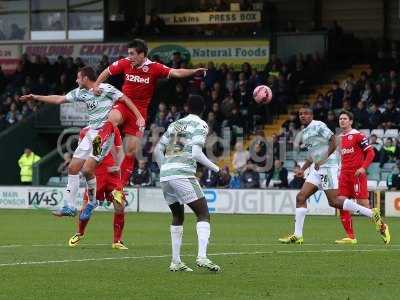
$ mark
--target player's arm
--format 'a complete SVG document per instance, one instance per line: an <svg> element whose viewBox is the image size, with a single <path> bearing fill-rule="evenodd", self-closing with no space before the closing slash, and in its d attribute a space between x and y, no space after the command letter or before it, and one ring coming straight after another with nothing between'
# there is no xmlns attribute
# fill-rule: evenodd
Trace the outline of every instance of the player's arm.
<svg viewBox="0 0 400 300"><path fill-rule="evenodd" d="M145 125L145 120L140 112L130 98L129 98L125 95L124 95L117 100L124 103L127 105L127 106L133 113L136 116L137 122L138 127L144 127Z"/></svg>
<svg viewBox="0 0 400 300"><path fill-rule="evenodd" d="M204 76L205 76L207 69L205 68L199 68L195 69L171 69L169 73L169 77L172 78L183 78L190 77L194 75L199 72L203 72Z"/></svg>
<svg viewBox="0 0 400 300"><path fill-rule="evenodd" d="M165 155L164 155L167 143L168 145L170 141L170 131L168 127L168 130L163 134L153 151L153 159L155 160L159 167L160 169L162 164L165 159Z"/></svg>
<svg viewBox="0 0 400 300"><path fill-rule="evenodd" d="M193 134L192 141L193 142L192 149L192 157L198 162L215 172L219 172L219 167L209 160L203 152L202 149L203 145L205 144L206 138L208 134L208 128L207 124L203 124L198 127Z"/></svg>
<svg viewBox="0 0 400 300"><path fill-rule="evenodd" d="M199 145L193 145L192 148L192 156L195 160L203 165L208 168L215 172L219 172L219 167L209 160L204 153L203 154L202 147Z"/></svg>
<svg viewBox="0 0 400 300"><path fill-rule="evenodd" d="M367 169L372 162L373 162L375 155L375 153L371 145L369 145L367 137L363 136L359 144L360 148L365 152L365 157L362 165L361 168L357 169L355 173L355 176L358 176L362 174L365 174Z"/></svg>
<svg viewBox="0 0 400 300"><path fill-rule="evenodd" d="M66 96L64 95L49 95L47 96L43 95L27 94L29 95L24 95L19 98L20 101L24 102L33 100L51 104L55 104L58 105L67 102Z"/></svg>
<svg viewBox="0 0 400 300"><path fill-rule="evenodd" d="M109 70L109 68L107 68L103 70L98 77L95 83L95 87L97 87L102 83L108 79L108 78L111 74Z"/></svg>
<svg viewBox="0 0 400 300"><path fill-rule="evenodd" d="M303 165L300 169L300 174L298 174L302 177L304 177L304 172L311 166L313 162L311 160L307 159L306 159Z"/></svg>

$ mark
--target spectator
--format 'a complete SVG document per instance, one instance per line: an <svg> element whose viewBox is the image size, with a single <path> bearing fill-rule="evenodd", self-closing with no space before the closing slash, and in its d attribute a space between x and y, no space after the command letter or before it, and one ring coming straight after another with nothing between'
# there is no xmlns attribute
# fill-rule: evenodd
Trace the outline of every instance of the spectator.
<svg viewBox="0 0 400 300"><path fill-rule="evenodd" d="M329 112L328 110L327 120L326 124L329 129L333 132L335 133L338 126L338 121L337 119L334 111L330 110Z"/></svg>
<svg viewBox="0 0 400 300"><path fill-rule="evenodd" d="M369 103L371 100L373 96L373 92L372 90L371 83L366 81L364 89L361 91L360 96L361 101L363 101Z"/></svg>
<svg viewBox="0 0 400 300"><path fill-rule="evenodd" d="M171 60L168 64L171 68L175 68L177 69L181 68L181 65L183 61L181 54L181 52L177 51L172 54L172 56Z"/></svg>
<svg viewBox="0 0 400 300"><path fill-rule="evenodd" d="M296 165L294 168L294 178L290 181L289 186L290 189L301 189L305 181L305 180L300 171L301 170L300 166Z"/></svg>
<svg viewBox="0 0 400 300"><path fill-rule="evenodd" d="M139 160L138 165L138 166L133 173L132 176L130 183L133 186L138 187L142 187L151 186L152 184L152 178L151 173L148 167L147 166L147 162L144 160Z"/></svg>
<svg viewBox="0 0 400 300"><path fill-rule="evenodd" d="M22 115L21 114L17 109L17 106L14 101L10 106L10 110L7 114L6 116L6 120L9 125L12 125L18 122L22 119Z"/></svg>
<svg viewBox="0 0 400 300"><path fill-rule="evenodd" d="M248 188L246 189L255 188L259 188L260 186L260 180L259 173L255 171L255 166L249 162L244 168L244 169L240 177L241 184L240 185L241 188Z"/></svg>
<svg viewBox="0 0 400 300"><path fill-rule="evenodd" d="M389 98L387 102L387 106L382 116L382 126L386 129L395 128L397 124L398 124L400 120L400 116L399 109L395 106L396 102L397 101L393 98Z"/></svg>
<svg viewBox="0 0 400 300"><path fill-rule="evenodd" d="M244 151L243 143L241 142L237 142L235 145L235 151L233 155L232 163L235 171L240 172L241 172L246 165L250 155L249 156L249 151L245 150Z"/></svg>
<svg viewBox="0 0 400 300"><path fill-rule="evenodd" d="M64 161L60 163L60 164L57 169L57 171L60 177L63 177L68 175L68 167L70 163L72 158L70 153L66 152L68 153L64 153L63 157Z"/></svg>
<svg viewBox="0 0 400 300"><path fill-rule="evenodd" d="M355 123L354 126L357 128L368 128L370 127L369 120L369 115L367 110L365 107L365 102L361 100L357 103L357 106L353 111Z"/></svg>
<svg viewBox="0 0 400 300"><path fill-rule="evenodd" d="M329 103L330 109L334 109L333 110L342 108L343 103L344 91L340 87L338 82L337 81L333 81L332 84L332 88L330 92L328 94L329 99Z"/></svg>
<svg viewBox="0 0 400 300"><path fill-rule="evenodd" d="M372 104L370 107L368 121L369 125L369 129L373 129L378 128L381 126L382 122L382 114L378 108L377 104L373 103Z"/></svg>
<svg viewBox="0 0 400 300"><path fill-rule="evenodd" d="M231 177L230 173L229 168L228 166L224 166L218 174L218 187L225 188L229 188L231 181Z"/></svg>
<svg viewBox="0 0 400 300"><path fill-rule="evenodd" d="M213 8L213 11L218 11L223 12L228 11L228 6L224 0L215 0L215 4Z"/></svg>
<svg viewBox="0 0 400 300"><path fill-rule="evenodd" d="M40 157L33 152L30 148L25 148L24 153L19 159L18 162L20 169L20 180L21 184L25 185L29 185L32 184L33 169L33 165L39 161Z"/></svg>
<svg viewBox="0 0 400 300"><path fill-rule="evenodd" d="M397 161L397 165L392 172L393 173L389 175L387 179L387 186L389 190L394 191L399 191L400 189L400 161Z"/></svg>
<svg viewBox="0 0 400 300"><path fill-rule="evenodd" d="M380 163L381 167L382 167L384 163L394 161L396 156L396 146L393 141L393 139L389 137L390 138L387 138L382 149L381 149L379 157L380 157Z"/></svg>
<svg viewBox="0 0 400 300"><path fill-rule="evenodd" d="M373 135L370 135L369 142L370 144L373 148L375 154L374 158L374 162L379 162L380 160L380 152L382 148L382 146L377 140L377 136L375 134L371 134Z"/></svg>
<svg viewBox="0 0 400 300"><path fill-rule="evenodd" d="M210 188L217 187L218 181L218 173L214 172L211 170L207 168L205 169L200 179L200 183L202 187Z"/></svg>
<svg viewBox="0 0 400 300"><path fill-rule="evenodd" d="M274 166L267 172L266 181L266 185L268 188L272 180L276 182L273 185L273 187L286 188L288 187L288 170L284 167L283 166L283 162L278 159L277 158L274 162Z"/></svg>

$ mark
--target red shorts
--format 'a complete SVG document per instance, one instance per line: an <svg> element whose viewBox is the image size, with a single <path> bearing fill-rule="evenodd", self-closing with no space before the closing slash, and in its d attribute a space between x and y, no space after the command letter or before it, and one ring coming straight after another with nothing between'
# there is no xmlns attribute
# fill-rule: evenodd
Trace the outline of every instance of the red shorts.
<svg viewBox="0 0 400 300"><path fill-rule="evenodd" d="M113 106L113 110L114 109L118 110L121 114L123 119L123 123L120 127L120 131L121 130L123 135L127 135L126 134L135 136L140 137L142 137L144 132L144 128L139 128L136 123L137 119L133 112L127 107L125 103L118 103ZM147 121L147 111L145 112L139 109L144 119Z"/></svg>
<svg viewBox="0 0 400 300"><path fill-rule="evenodd" d="M112 173L108 173L96 174L97 188L96 195L96 199L100 201L105 201L103 200L107 199L107 201L112 202L113 200L111 193L113 190L117 190L122 191L123 189L123 185L118 172L114 172Z"/></svg>
<svg viewBox="0 0 400 300"><path fill-rule="evenodd" d="M366 174L363 174L358 177L354 176L355 171L349 171L345 172L341 171L339 177L339 187L338 196L343 196L354 199L368 199L369 195L367 185L367 178Z"/></svg>

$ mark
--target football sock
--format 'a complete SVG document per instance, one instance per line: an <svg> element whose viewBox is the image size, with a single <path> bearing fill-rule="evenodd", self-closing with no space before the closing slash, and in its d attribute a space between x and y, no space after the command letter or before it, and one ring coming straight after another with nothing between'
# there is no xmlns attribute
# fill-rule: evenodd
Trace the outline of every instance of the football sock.
<svg viewBox="0 0 400 300"><path fill-rule="evenodd" d="M83 221L79 219L78 232L80 235L84 235L86 227L90 219L86 220Z"/></svg>
<svg viewBox="0 0 400 300"><path fill-rule="evenodd" d="M350 211L340 210L340 216L341 222L346 233L349 238L353 239L355 238L352 223L352 217Z"/></svg>
<svg viewBox="0 0 400 300"><path fill-rule="evenodd" d="M93 178L87 181L87 191L89 203L94 204L96 204L96 177Z"/></svg>
<svg viewBox="0 0 400 300"><path fill-rule="evenodd" d="M134 156L132 155L125 155L120 168L121 168L121 179L124 186L128 185L129 183L130 178L133 172L134 166Z"/></svg>
<svg viewBox="0 0 400 300"><path fill-rule="evenodd" d="M308 208L300 207L298 208L296 208L295 215L295 230L294 235L297 237L302 237L303 235L303 229L305 217L308 210L306 209Z"/></svg>
<svg viewBox="0 0 400 300"><path fill-rule="evenodd" d="M210 223L205 221L199 221L201 222L197 222L196 228L198 239L198 257L201 258L205 258L207 255L207 248L209 240L210 234Z"/></svg>
<svg viewBox="0 0 400 300"><path fill-rule="evenodd" d="M345 199L343 203L343 210L346 210L354 213L358 213L368 217L371 218L372 216L372 210L363 206L360 205L349 199Z"/></svg>
<svg viewBox="0 0 400 300"><path fill-rule="evenodd" d="M122 234L124 226L125 214L123 213L114 213L113 227L114 233L114 243L120 241L122 241Z"/></svg>
<svg viewBox="0 0 400 300"><path fill-rule="evenodd" d="M102 144L108 139L113 132L114 131L114 127L112 123L110 121L106 121L99 131L98 130L98 134L101 138Z"/></svg>
<svg viewBox="0 0 400 300"><path fill-rule="evenodd" d="M181 262L180 255L181 246L182 242L183 230L183 226L178 226L170 225L171 242L172 246L172 262L175 263L179 263Z"/></svg>
<svg viewBox="0 0 400 300"><path fill-rule="evenodd" d="M79 174L75 175L68 175L68 181L66 189L66 196L64 200L64 206L69 206L67 207L75 208L75 200L79 187Z"/></svg>

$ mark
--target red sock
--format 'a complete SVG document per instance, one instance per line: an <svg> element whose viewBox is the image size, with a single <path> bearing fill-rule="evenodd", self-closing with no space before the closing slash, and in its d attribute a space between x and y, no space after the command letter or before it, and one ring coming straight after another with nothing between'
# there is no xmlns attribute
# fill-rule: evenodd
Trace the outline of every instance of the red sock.
<svg viewBox="0 0 400 300"><path fill-rule="evenodd" d="M113 132L114 131L114 127L112 123L110 121L106 121L99 131L98 134L101 138L102 143L108 139Z"/></svg>
<svg viewBox="0 0 400 300"><path fill-rule="evenodd" d="M114 213L113 230L114 228L114 243L120 241L122 241L122 234L124 226L124 220L125 214L123 213Z"/></svg>
<svg viewBox="0 0 400 300"><path fill-rule="evenodd" d="M134 166L134 156L131 156L125 155L121 165L121 177L122 183L124 187L129 184L129 181L131 176L133 172Z"/></svg>
<svg viewBox="0 0 400 300"><path fill-rule="evenodd" d="M341 210L340 211L340 216L343 227L346 233L349 238L353 239L355 238L353 230L352 222L352 218L350 213L349 211Z"/></svg>

